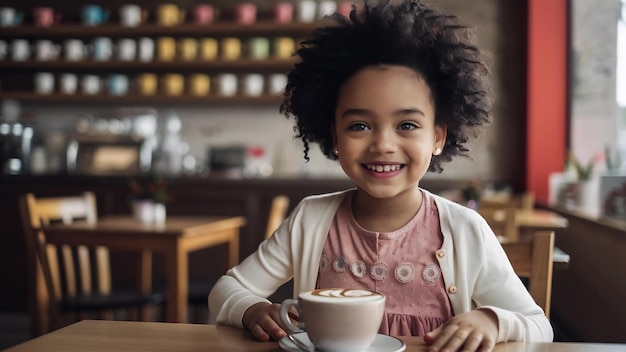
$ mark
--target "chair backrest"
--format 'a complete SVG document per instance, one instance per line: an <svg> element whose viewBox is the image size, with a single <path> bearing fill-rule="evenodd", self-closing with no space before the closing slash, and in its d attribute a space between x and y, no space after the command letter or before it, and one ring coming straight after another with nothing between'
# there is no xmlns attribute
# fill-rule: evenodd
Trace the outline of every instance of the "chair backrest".
<svg viewBox="0 0 626 352"><path fill-rule="evenodd" d="M533 192L524 192L524 193L508 196L484 197L480 199L480 208L494 208L498 209L513 208L520 210L533 210L535 203L535 198Z"/></svg>
<svg viewBox="0 0 626 352"><path fill-rule="evenodd" d="M512 208L492 208L479 206L478 213L484 218L501 242L515 242L519 240L519 227L516 218L518 209Z"/></svg>
<svg viewBox="0 0 626 352"><path fill-rule="evenodd" d="M20 208L22 214L23 228L29 250L34 252L43 274L49 298L55 306L64 296L74 297L80 294L88 294L94 291L104 294L110 293L111 287L111 280L108 249L104 247L96 247L92 254L88 248L84 246L71 247L67 245L56 246L47 242L45 232L41 230L42 226L55 222L61 222L67 224L77 221L84 221L92 223L97 221L97 212L95 196L92 192L86 192L79 196L37 198L31 193L20 196ZM92 278L92 271L97 275L96 279Z"/></svg>
<svg viewBox="0 0 626 352"><path fill-rule="evenodd" d="M528 280L528 288L529 292L539 306L544 310L546 317L549 317L551 296L553 265L554 232L550 231L538 231L533 234L531 241L502 243L502 245L517 275Z"/></svg>
<svg viewBox="0 0 626 352"><path fill-rule="evenodd" d="M285 218L289 205L290 201L288 196L282 195L278 195L273 198L267 223L265 235L265 239L271 237L273 233L280 225Z"/></svg>

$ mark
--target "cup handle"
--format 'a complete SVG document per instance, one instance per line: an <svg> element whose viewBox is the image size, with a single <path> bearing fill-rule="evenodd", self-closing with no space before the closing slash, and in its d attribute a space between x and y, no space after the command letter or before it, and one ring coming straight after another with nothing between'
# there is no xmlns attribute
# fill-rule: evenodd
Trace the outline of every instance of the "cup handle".
<svg viewBox="0 0 626 352"><path fill-rule="evenodd" d="M299 300L291 299L287 299L282 302L280 309L280 316L281 320L290 331L292 333L303 332L305 328L305 323L301 319L295 326L292 322L289 316L289 307L294 306L298 312L301 318L302 316L302 312Z"/></svg>

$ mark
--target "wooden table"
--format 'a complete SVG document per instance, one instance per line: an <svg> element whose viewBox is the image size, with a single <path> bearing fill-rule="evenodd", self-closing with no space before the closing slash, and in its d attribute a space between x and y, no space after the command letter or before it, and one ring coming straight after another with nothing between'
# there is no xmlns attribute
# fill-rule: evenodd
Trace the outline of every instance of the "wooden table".
<svg viewBox="0 0 626 352"><path fill-rule="evenodd" d="M198 324L180 324L147 322L93 321L85 320L10 348L7 352L31 352L62 351L66 352L131 351L196 351L200 352L225 351L268 352L281 350L277 342L257 342L244 330L232 327ZM509 342L496 345L494 352L626 352L626 344L568 343L533 343ZM421 337L401 337L407 345L407 352L427 351L426 346Z"/></svg>
<svg viewBox="0 0 626 352"><path fill-rule="evenodd" d="M568 219L553 211L541 209L533 209L531 210L519 210L516 214L515 220L518 226L519 226L520 238L530 238L535 231L557 231L566 229L568 226ZM554 269L565 269L569 264L570 256L562 250L555 246L553 252Z"/></svg>
<svg viewBox="0 0 626 352"><path fill-rule="evenodd" d="M228 266L231 267L239 263L239 228L245 225L246 221L244 217L188 217L168 216L165 224L159 225L142 224L131 216L110 216L99 218L96 224L77 223L68 225L58 224L51 225L44 228L49 243L94 246L103 245L115 250L134 251L141 253L138 288L144 292L149 292L152 288L151 278L152 274L152 252L156 251L164 254L165 277L167 284L167 304L166 319L170 322L186 322L188 285L188 253L197 250L221 244L228 244ZM37 303L39 319L45 317L46 309ZM37 290L46 290L42 287L43 280L36 280L39 284Z"/></svg>

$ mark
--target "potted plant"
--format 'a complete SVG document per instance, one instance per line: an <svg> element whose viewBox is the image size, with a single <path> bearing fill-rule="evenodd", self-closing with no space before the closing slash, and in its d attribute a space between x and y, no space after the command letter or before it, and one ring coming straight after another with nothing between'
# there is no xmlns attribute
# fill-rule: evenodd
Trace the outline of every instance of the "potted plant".
<svg viewBox="0 0 626 352"><path fill-rule="evenodd" d="M160 176L154 176L145 183L141 183L134 179L130 179L128 183L130 194L131 204L135 217L143 223L152 224L152 223L163 224L166 218L166 210L165 203L170 199L167 191L168 183Z"/></svg>

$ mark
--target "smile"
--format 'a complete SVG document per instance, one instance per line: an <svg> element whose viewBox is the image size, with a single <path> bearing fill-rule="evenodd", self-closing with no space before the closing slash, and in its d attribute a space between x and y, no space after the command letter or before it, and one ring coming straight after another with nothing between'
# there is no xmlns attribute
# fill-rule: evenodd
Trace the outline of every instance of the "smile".
<svg viewBox="0 0 626 352"><path fill-rule="evenodd" d="M402 164L387 164L383 165L379 164L364 164L364 167L372 171L381 173L384 172L390 172L397 171L404 167L404 165Z"/></svg>

